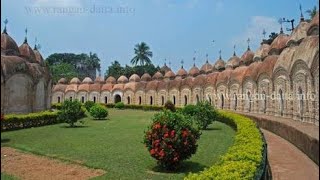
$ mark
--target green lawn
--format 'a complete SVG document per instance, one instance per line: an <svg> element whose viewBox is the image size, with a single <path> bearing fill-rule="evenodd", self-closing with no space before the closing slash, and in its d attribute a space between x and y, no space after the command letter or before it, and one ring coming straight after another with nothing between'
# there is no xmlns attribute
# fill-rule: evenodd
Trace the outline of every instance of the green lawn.
<svg viewBox="0 0 320 180"><path fill-rule="evenodd" d="M1 133L1 146L8 146L33 153L75 162L80 162L89 167L102 169L106 170L106 174L94 179L181 179L189 172L197 172L203 170L203 168L210 166L218 160L219 156L224 154L228 147L232 145L235 133L233 129L223 123L215 122L209 126L209 130L204 131L199 141L199 146L196 154L190 159L184 162L178 172L174 173L158 172L156 161L150 155L142 142L143 140L144 131L151 121L154 112L149 112L134 110L121 110L109 109L109 119L101 121L90 120L90 118L86 119L83 127L73 128L67 128L65 124L61 124L15 131Z"/></svg>

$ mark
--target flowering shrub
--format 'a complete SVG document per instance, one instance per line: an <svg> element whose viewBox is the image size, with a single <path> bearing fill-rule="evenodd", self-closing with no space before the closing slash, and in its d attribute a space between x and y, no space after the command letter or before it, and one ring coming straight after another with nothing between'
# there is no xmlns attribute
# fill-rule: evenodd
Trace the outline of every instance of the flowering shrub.
<svg viewBox="0 0 320 180"><path fill-rule="evenodd" d="M182 114L169 111L165 111L159 113L154 116L152 125L148 129L145 133L144 142L151 156L157 160L159 165L167 170L173 170L177 168L180 162L189 158L196 152L197 148L197 141L200 136L200 132L196 129L192 127L192 122L186 119Z"/></svg>

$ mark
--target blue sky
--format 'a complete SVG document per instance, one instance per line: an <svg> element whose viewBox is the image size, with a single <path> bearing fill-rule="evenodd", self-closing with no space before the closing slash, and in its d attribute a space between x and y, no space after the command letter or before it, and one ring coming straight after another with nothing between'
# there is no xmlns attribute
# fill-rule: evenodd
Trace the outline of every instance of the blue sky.
<svg viewBox="0 0 320 180"><path fill-rule="evenodd" d="M247 47L246 39L251 38L251 49L256 50L263 37L262 32L264 28L269 33L274 31L279 32L280 26L277 21L281 16L290 19L295 18L295 26L299 21L299 4L301 3L304 12L320 2L316 0L232 0L1 0L1 30L4 25L3 20L8 17L8 33L17 41L18 45L22 44L25 35L24 30L27 26L29 44L33 47L36 36L41 46L41 52L45 58L52 53L59 52L87 53L91 51L97 53L101 60L103 74L113 60L117 60L122 64L129 64L134 52L134 45L142 41L146 42L150 46L154 56L152 60L154 64L162 66L165 58L172 63L172 69L176 71L180 68L180 61L184 59L186 70L193 65L193 56L196 56L196 65L201 66L205 61L208 52L210 63L214 63L219 56L218 51L222 49L222 56L225 61L233 54L233 47L235 43L237 56L241 56ZM287 23L284 27L291 27Z"/></svg>

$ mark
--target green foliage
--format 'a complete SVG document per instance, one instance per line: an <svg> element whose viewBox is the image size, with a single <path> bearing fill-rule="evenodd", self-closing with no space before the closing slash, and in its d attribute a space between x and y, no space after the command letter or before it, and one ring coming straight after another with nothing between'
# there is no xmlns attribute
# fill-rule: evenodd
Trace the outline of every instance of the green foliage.
<svg viewBox="0 0 320 180"><path fill-rule="evenodd" d="M57 119L58 115L58 111L52 111L54 112L48 111L43 111L43 112L24 114L11 114L1 115L1 131L13 130L34 127L42 126L51 124L55 124L61 122Z"/></svg>
<svg viewBox="0 0 320 180"><path fill-rule="evenodd" d="M78 75L78 73L74 65L65 63L63 63L59 64L49 65L50 73L51 71L52 75L53 82L57 83L59 79L63 77L69 80L70 80L74 77L77 77Z"/></svg>
<svg viewBox="0 0 320 180"><path fill-rule="evenodd" d="M94 53L90 52L89 54L83 53L79 54L69 53L56 53L49 55L45 62L49 67L50 71L52 74L54 83L57 83L58 80L63 77L69 79L69 80L74 77L79 77L77 78L82 79L85 77L90 77L92 71L96 71L97 69L100 73L100 60L97 55L98 54Z"/></svg>
<svg viewBox="0 0 320 180"><path fill-rule="evenodd" d="M173 112L177 111L176 110L175 105L169 100L165 103L164 108Z"/></svg>
<svg viewBox="0 0 320 180"><path fill-rule="evenodd" d="M266 44L271 45L271 44L278 35L278 33L272 32L269 36L269 38L267 39L263 39L262 43L260 44Z"/></svg>
<svg viewBox="0 0 320 180"><path fill-rule="evenodd" d="M133 74L136 74L140 76L141 77L144 73L148 73L151 75L155 74L156 72L160 70L160 67L156 67L152 64L141 65L135 66L130 66L126 65L125 67L121 66L121 64L117 61L115 61L110 64L112 65L108 67L105 74L106 77L112 76L117 79L122 75L126 75L124 76L129 77Z"/></svg>
<svg viewBox="0 0 320 180"><path fill-rule="evenodd" d="M97 104L93 106L92 106L89 111L91 116L95 118L96 119L103 119L107 117L108 116L108 112L106 108L104 106Z"/></svg>
<svg viewBox="0 0 320 180"><path fill-rule="evenodd" d="M60 110L62 106L62 104L60 103L53 103L52 105L51 103L51 108L54 109Z"/></svg>
<svg viewBox="0 0 320 180"><path fill-rule="evenodd" d="M59 111L58 115L58 119L64 122L69 124L72 127L74 127L74 124L85 115L85 111L81 104L78 100L70 101L69 100L65 100L62 104L61 110Z"/></svg>
<svg viewBox="0 0 320 180"><path fill-rule="evenodd" d="M151 59L153 55L152 51L151 51L149 46L144 42L139 43L135 45L134 51L135 55L131 62L134 65L138 65L136 64L145 65L152 64Z"/></svg>
<svg viewBox="0 0 320 180"><path fill-rule="evenodd" d="M123 102L120 102L116 103L114 107L118 109L124 109L125 107L124 103Z"/></svg>
<svg viewBox="0 0 320 180"><path fill-rule="evenodd" d="M233 125L235 125L237 130L234 145L229 148L227 153L221 157L218 163L207 169L197 174L189 174L185 179L191 180L206 179L253 179L256 173L258 168L262 162L262 156L263 144L262 137L258 129L253 121L243 116L229 112L222 111L218 113L217 119L222 122Z"/></svg>
<svg viewBox="0 0 320 180"><path fill-rule="evenodd" d="M209 102L205 101L204 102L200 102L196 105L188 105L182 109L182 113L191 117L199 128L202 129L207 129L207 128L216 118L216 113L214 109L210 104Z"/></svg>
<svg viewBox="0 0 320 180"><path fill-rule="evenodd" d="M310 18L310 20L312 20L318 11L317 8L317 6L314 6L313 8L306 11L306 14L307 12Z"/></svg>
<svg viewBox="0 0 320 180"><path fill-rule="evenodd" d="M156 159L159 165L167 170L175 170L179 165L181 161L188 159L194 154L195 154L198 146L197 141L200 137L200 131L192 127L192 122L183 115L179 113L169 111L165 111L154 115L153 122L145 134L144 139L144 143L148 149L151 156Z"/></svg>
<svg viewBox="0 0 320 180"><path fill-rule="evenodd" d="M84 103L84 107L85 107L87 111L90 111L91 107L92 107L96 104L92 101L87 101Z"/></svg>

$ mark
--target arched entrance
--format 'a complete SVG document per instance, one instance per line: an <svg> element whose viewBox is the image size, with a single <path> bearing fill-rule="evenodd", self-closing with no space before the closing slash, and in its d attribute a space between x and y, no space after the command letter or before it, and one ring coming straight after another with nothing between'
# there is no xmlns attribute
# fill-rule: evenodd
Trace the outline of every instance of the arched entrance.
<svg viewBox="0 0 320 180"><path fill-rule="evenodd" d="M279 89L279 101L280 111L280 115L283 116L284 106L284 102L283 93L281 89Z"/></svg>
<svg viewBox="0 0 320 180"><path fill-rule="evenodd" d="M221 94L221 109L224 109L224 96L225 95Z"/></svg>
<svg viewBox="0 0 320 180"><path fill-rule="evenodd" d="M266 113L267 105L267 99L265 91L263 91L262 93L263 97L262 95L263 101L263 110L262 108L264 115Z"/></svg>
<svg viewBox="0 0 320 180"><path fill-rule="evenodd" d="M150 96L150 105L153 105L153 98L154 97Z"/></svg>
<svg viewBox="0 0 320 180"><path fill-rule="evenodd" d="M298 98L299 102L299 115L301 120L303 120L303 116L304 102L303 103L304 99L304 95L303 94L302 89L303 88L299 87L298 92L298 96L299 100Z"/></svg>
<svg viewBox="0 0 320 180"><path fill-rule="evenodd" d="M187 96L185 94L184 99L184 104L186 107L187 103Z"/></svg>
<svg viewBox="0 0 320 180"><path fill-rule="evenodd" d="M128 95L127 100L127 104L130 105L130 97Z"/></svg>
<svg viewBox="0 0 320 180"><path fill-rule="evenodd" d="M235 92L233 96L235 97L233 97L234 99L234 110L237 110L237 96Z"/></svg>
<svg viewBox="0 0 320 180"><path fill-rule="evenodd" d="M121 96L117 94L117 95L114 96L114 103L122 102L121 101Z"/></svg>
<svg viewBox="0 0 320 180"><path fill-rule="evenodd" d="M247 94L248 102L248 112L251 112L251 108L252 104L251 105L252 101L251 98L251 94L248 90Z"/></svg>

